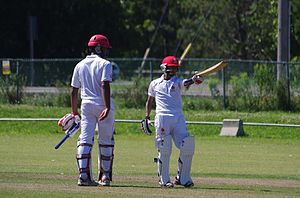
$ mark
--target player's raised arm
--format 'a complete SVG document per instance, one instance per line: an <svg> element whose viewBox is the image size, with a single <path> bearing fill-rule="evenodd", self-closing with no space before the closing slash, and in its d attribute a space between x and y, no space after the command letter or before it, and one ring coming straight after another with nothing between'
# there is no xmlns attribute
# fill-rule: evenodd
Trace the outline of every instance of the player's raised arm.
<svg viewBox="0 0 300 198"><path fill-rule="evenodd" d="M193 75L195 76L191 76L193 77L189 79L185 79L183 82L183 86L186 87L188 87L193 84L194 84L194 83L198 85L202 83L204 80L204 78L202 76L198 75Z"/></svg>

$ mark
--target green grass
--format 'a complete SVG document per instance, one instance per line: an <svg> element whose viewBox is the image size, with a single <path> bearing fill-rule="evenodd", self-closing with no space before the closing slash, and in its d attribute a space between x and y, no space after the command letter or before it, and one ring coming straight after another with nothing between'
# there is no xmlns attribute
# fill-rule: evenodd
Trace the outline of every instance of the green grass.
<svg viewBox="0 0 300 198"><path fill-rule="evenodd" d="M68 139L59 150L55 150L54 146L64 135L55 121L1 121L0 128L0 151L1 155L0 170L0 197L97 197L101 196L110 197L158 197L191 197L300 197L300 128L264 127L244 126L247 135L243 137L219 137L221 126L216 125L188 125L188 129L196 138L196 149L193 161L192 176L196 185L191 189L186 189L179 187L172 189L159 189L157 184L156 167L152 159L158 155L153 143L154 136L145 136L141 131L138 123L116 123L114 171L114 179L112 188L81 188L76 186L77 176L77 171L75 159L76 147L76 138ZM226 118L239 118L246 122L263 122L300 124L299 116L295 113L279 112L262 112L254 113L222 111L218 112L200 111L185 111L186 120L195 121L221 121ZM58 118L69 112L70 108L37 107L25 105L1 105L0 117L29 117L34 118L43 117ZM143 109L117 109L116 114L116 119L134 119L141 120L144 116ZM173 149L170 166L171 177L175 175L177 167L178 151L173 144ZM96 174L97 148L93 148L93 163L94 177Z"/></svg>
<svg viewBox="0 0 300 198"><path fill-rule="evenodd" d="M199 167L192 172L196 176L212 176L244 178L264 178L287 179L295 179L300 180L300 173L296 170L300 171L300 162L299 158L300 148L300 140L289 140L283 141L275 139L265 139L257 140L238 138L232 138L220 137L216 138L206 137L197 137L196 140L197 147L194 159L194 166ZM1 145L2 157L8 160L2 161L0 166L2 171L7 172L14 172L14 170L18 170L22 172L34 172L38 170L41 173L57 173L61 171L69 174L75 171L75 166L70 169L69 162L74 160L76 144L76 138L69 139L62 147L62 149L55 150L54 146L63 135L25 135L17 136L1 135ZM156 155L156 151L154 147L153 137L145 136L134 136L116 135L116 173L119 175L153 175L154 166L153 159ZM173 162L171 168L175 174L176 171L176 162L178 153L173 144ZM15 159L19 159L20 163L16 162ZM14 148L11 152L8 148ZM50 171L48 167L52 167ZM65 156L69 153L71 155Z"/></svg>
<svg viewBox="0 0 300 198"><path fill-rule="evenodd" d="M299 114L287 112L258 112L254 113L230 111L201 111L192 110L184 112L187 121L207 121L222 122L223 119L236 118L241 119L245 122L272 123L300 124ZM7 117L46 118L59 118L68 112L70 112L70 108L45 107L22 105L0 105L0 117ZM39 133L51 134L60 132L60 128L56 125L55 121L34 122L32 121L20 122L2 121L0 127L0 133L23 134L34 134ZM294 139L300 139L300 128L282 127L272 127L250 126L245 125L244 129L246 133L246 138L261 138ZM218 136L222 127L221 125L188 125L188 129L193 135L202 136ZM116 119L127 119L140 120L144 118L144 109L126 109L122 108L116 110ZM116 123L116 131L120 134L141 134L139 123ZM154 117L154 109L151 115L152 120Z"/></svg>
<svg viewBox="0 0 300 198"><path fill-rule="evenodd" d="M255 140L248 138L196 137L196 150L193 161L192 174L194 181L198 181L193 189L185 189L178 187L168 190L159 190L157 182L156 167L152 160L157 155L153 141L153 136L116 135L116 141L114 167L114 176L113 187L105 189L95 188L80 188L76 186L77 171L75 162L76 144L76 138L70 139L59 149L55 151L54 146L61 138L62 134L42 135L6 135L2 134L0 140L0 149L2 160L0 164L0 197L69 197L73 196L79 197L86 192L88 197L92 197L98 194L110 197L156 197L159 191L163 196L180 197L196 197L200 196L215 197L227 195L226 197L267 197L300 196L299 188L284 186L225 184L217 184L206 182L201 182L201 178L211 178L238 179L242 181L246 178L261 181L296 181L300 186L300 161L299 156L300 146L300 140L291 140L265 139ZM172 177L176 174L178 151L174 148L171 160L170 170ZM96 171L96 155L97 147L93 153L93 162L94 176Z"/></svg>
<svg viewBox="0 0 300 198"><path fill-rule="evenodd" d="M300 124L299 113L285 112L276 111L270 112L252 112L224 111L214 111L194 110L184 111L186 120L195 121L221 121L226 118L228 119L233 118L237 118L241 119L245 122L256 122L277 123ZM0 117L31 117L29 118L38 117L48 117L57 118L65 114L71 110L70 108L62 107L33 106L27 105L6 105L0 104ZM144 119L144 109L133 109L120 108L119 109L117 105L116 118L119 119ZM153 118L156 110L153 110L151 116Z"/></svg>

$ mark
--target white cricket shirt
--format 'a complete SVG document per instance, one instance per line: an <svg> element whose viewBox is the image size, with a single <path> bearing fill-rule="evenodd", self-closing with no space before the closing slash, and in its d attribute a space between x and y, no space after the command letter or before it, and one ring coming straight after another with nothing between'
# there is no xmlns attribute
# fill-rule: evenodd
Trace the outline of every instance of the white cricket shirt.
<svg viewBox="0 0 300 198"><path fill-rule="evenodd" d="M112 67L109 61L104 59L97 55L88 55L87 57L78 63L74 69L71 84L71 86L77 88L81 88L81 95L82 103L90 103L98 105L104 105L104 102L101 91L101 81L112 81Z"/></svg>
<svg viewBox="0 0 300 198"><path fill-rule="evenodd" d="M148 91L148 95L154 97L155 97L156 105L156 113L159 114L173 114L182 113L182 106L181 89L183 86L183 84L186 79L182 79L175 76L168 80L164 80L163 75L161 77L152 81L149 86Z"/></svg>

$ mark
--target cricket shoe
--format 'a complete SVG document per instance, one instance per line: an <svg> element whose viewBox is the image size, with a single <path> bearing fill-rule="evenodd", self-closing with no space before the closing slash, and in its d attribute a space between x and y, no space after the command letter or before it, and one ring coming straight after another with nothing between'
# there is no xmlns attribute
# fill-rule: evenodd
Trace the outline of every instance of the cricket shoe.
<svg viewBox="0 0 300 198"><path fill-rule="evenodd" d="M160 182L159 183L160 187L163 188L173 188L174 187L173 183L171 183L170 181L164 184Z"/></svg>
<svg viewBox="0 0 300 198"><path fill-rule="evenodd" d="M98 182L100 186L110 186L110 179L107 177L104 176L100 179L102 180L98 180L100 181Z"/></svg>
<svg viewBox="0 0 300 198"><path fill-rule="evenodd" d="M186 182L188 183L183 184L182 185L180 181L176 176L173 182L174 185L181 185L187 188L193 187L194 185L195 184L191 181Z"/></svg>
<svg viewBox="0 0 300 198"><path fill-rule="evenodd" d="M78 186L98 186L99 184L93 180L89 179L84 179L86 180L79 178L78 181Z"/></svg>

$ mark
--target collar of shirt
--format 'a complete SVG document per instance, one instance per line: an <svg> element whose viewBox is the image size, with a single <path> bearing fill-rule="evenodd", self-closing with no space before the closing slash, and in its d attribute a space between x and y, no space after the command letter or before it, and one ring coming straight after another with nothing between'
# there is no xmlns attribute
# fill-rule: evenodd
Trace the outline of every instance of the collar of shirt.
<svg viewBox="0 0 300 198"><path fill-rule="evenodd" d="M176 75L167 80L164 79L164 73L160 78L160 82L166 81L170 81L175 82L175 79L178 77Z"/></svg>
<svg viewBox="0 0 300 198"><path fill-rule="evenodd" d="M86 58L94 58L99 57L99 56L95 54L90 54L92 55L87 55Z"/></svg>
<svg viewBox="0 0 300 198"><path fill-rule="evenodd" d="M160 78L159 84L160 83L166 82L165 83L166 87L164 88L166 88L165 92L168 94L170 94L172 88L175 83L175 82L177 78L177 76L174 76L169 79L170 80L166 80L165 81L164 76L163 74Z"/></svg>

